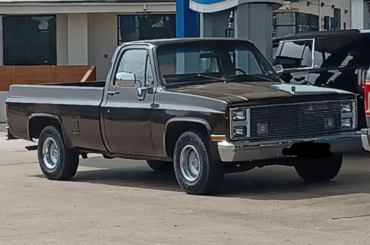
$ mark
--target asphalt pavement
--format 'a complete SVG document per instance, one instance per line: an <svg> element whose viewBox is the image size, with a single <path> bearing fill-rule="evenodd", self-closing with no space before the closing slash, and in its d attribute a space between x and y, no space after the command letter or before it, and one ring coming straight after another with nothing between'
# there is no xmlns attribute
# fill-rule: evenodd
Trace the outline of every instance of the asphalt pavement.
<svg viewBox="0 0 370 245"><path fill-rule="evenodd" d="M198 244L293 244L316 245L329 244L370 244L370 155L363 151L345 155L343 166L338 176L332 181L324 183L307 183L301 180L292 167L274 166L259 168L246 172L226 175L219 193L213 196L203 196L187 195L180 189L172 172L160 173L152 171L144 161L117 159L107 160L96 154L91 154L87 160L81 159L77 175L72 181L50 181L43 177L38 165L36 151L26 151L24 147L35 143L21 140L5 141L5 133L0 133L0 244L135 244L177 244L181 245Z"/></svg>

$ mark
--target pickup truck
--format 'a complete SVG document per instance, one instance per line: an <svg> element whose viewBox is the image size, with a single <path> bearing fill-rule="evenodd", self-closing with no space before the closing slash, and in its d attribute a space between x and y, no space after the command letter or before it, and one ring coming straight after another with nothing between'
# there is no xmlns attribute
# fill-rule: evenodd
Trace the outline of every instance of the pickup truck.
<svg viewBox="0 0 370 245"><path fill-rule="evenodd" d="M107 158L125 158L146 160L149 166L156 171L173 170L179 184L184 191L191 194L213 194L221 184L225 173L244 171L257 167L279 164L294 167L301 178L307 181L326 181L334 178L341 169L343 152L361 148L361 137L357 130L357 100L353 93L341 90L304 85L293 85L283 83L275 70L253 44L246 40L214 38L195 39L170 39L128 42L117 48L112 60L111 66L105 82L69 83L34 85L11 85L6 103L8 115L7 138L19 138L29 140L38 139L38 157L40 167L45 177L54 180L67 180L73 178L76 173L80 156L85 158L88 153L98 153Z"/></svg>

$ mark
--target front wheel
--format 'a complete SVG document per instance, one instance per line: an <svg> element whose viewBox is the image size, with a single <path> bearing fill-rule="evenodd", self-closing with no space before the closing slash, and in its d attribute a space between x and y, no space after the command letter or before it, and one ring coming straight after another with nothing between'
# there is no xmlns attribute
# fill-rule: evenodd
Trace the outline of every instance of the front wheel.
<svg viewBox="0 0 370 245"><path fill-rule="evenodd" d="M174 153L174 168L177 181L183 190L190 194L210 194L216 191L221 184L223 179L224 173L216 161L213 160L211 154L209 144L205 135L200 132L191 131L187 131L179 137L176 143Z"/></svg>
<svg viewBox="0 0 370 245"><path fill-rule="evenodd" d="M301 161L294 166L299 176L306 181L313 182L327 181L332 179L336 177L339 172L342 165L343 158L342 154L333 154L330 158L310 159L301 159Z"/></svg>
<svg viewBox="0 0 370 245"><path fill-rule="evenodd" d="M63 138L61 132L54 127L50 126L46 126L42 131L39 138L38 145L38 158L40 167L45 177L49 179L56 180L68 180L74 177L76 173L78 166L78 154L65 146Z"/></svg>

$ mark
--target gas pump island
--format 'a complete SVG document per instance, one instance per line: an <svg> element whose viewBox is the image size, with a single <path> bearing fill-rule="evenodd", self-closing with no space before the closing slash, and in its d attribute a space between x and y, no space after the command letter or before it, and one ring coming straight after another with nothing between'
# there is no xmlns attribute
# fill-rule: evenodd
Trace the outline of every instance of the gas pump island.
<svg viewBox="0 0 370 245"><path fill-rule="evenodd" d="M234 37L253 41L265 56L268 60L272 60L272 44L273 22L273 11L283 5L283 0L176 0L176 7L177 37L195 37L199 35L201 37ZM197 12L200 13L199 18L199 33L198 30L198 16Z"/></svg>

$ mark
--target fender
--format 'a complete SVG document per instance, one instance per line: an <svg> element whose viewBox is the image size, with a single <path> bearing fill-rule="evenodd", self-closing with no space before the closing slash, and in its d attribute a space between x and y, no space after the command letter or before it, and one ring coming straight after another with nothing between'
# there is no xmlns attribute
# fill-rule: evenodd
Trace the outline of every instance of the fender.
<svg viewBox="0 0 370 245"><path fill-rule="evenodd" d="M173 123L181 122L185 122L196 123L205 126L206 130L207 130L208 136L211 135L212 130L210 125L205 119L193 117L174 117L176 118L172 118L166 122L164 130L163 139L163 143L162 141L163 147L163 149L166 149L166 142L167 130L169 126ZM214 153L212 147L211 148L211 154L213 155Z"/></svg>
<svg viewBox="0 0 370 245"><path fill-rule="evenodd" d="M33 119L39 119L43 118L57 120L59 124L62 131L63 137L64 139L64 134L62 125L61 120L58 116L52 114L44 113L34 113L30 115L27 124L27 136L30 141L33 141L30 134L30 121ZM65 142L65 139L64 140Z"/></svg>

